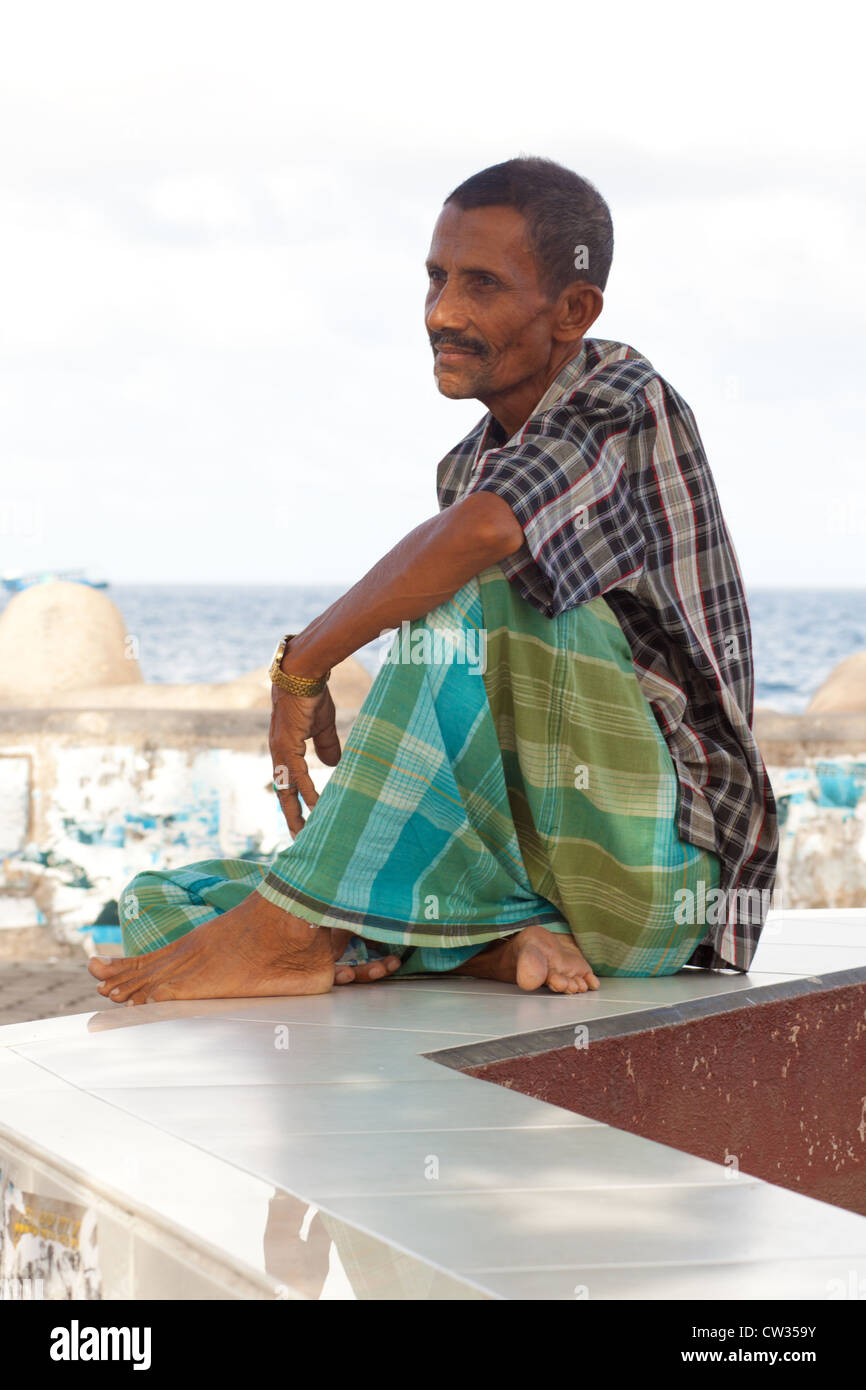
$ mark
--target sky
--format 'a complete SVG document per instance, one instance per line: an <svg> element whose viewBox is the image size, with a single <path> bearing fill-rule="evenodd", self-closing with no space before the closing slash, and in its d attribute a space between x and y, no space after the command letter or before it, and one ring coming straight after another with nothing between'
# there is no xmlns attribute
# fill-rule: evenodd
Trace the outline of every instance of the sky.
<svg viewBox="0 0 866 1390"><path fill-rule="evenodd" d="M603 6L442 3L416 11L402 4L298 6L253 0L169 0L7 4L0 48L0 571L84 566L116 583L351 583L436 507L435 464L485 411L479 403L439 397L423 317L429 237L444 197L471 172L523 152L553 157L594 181L612 208L616 248L603 311L589 333L635 346L693 407L748 586L857 586L866 583L862 338L866 292L861 61L849 5L830 0L817 15L788 5L644 3Z"/></svg>

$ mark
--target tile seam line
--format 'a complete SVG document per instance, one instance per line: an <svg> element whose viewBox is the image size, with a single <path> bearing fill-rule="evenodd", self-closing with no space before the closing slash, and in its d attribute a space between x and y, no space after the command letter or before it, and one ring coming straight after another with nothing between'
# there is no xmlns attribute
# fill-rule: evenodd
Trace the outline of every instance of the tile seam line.
<svg viewBox="0 0 866 1390"><path fill-rule="evenodd" d="M324 1200L379 1199L405 1198L435 1201L457 1197L494 1197L531 1194L536 1195L603 1192L616 1195L639 1191L695 1191L726 1186L725 1176L702 1182L663 1182L655 1183L625 1182L618 1184L593 1184L582 1186L500 1187L491 1183L483 1187L467 1188L444 1188L428 1191L423 1189L403 1191L353 1191L319 1194ZM739 1184L742 1189L773 1185L756 1178ZM311 1200L316 1203L315 1195Z"/></svg>
<svg viewBox="0 0 866 1390"><path fill-rule="evenodd" d="M573 1124L527 1125L466 1126L449 1128L422 1129L316 1130L293 1131L288 1137L294 1139L353 1137L369 1136L374 1137L409 1134L423 1134L439 1135L473 1133L512 1133L583 1130L592 1128L614 1130L614 1126L590 1119L582 1124L578 1122ZM139 1118L138 1113L117 1105L112 1106L135 1119ZM95 1099L103 1099L102 1093L91 1093ZM164 1130L171 1137L175 1137L172 1130Z"/></svg>
<svg viewBox="0 0 866 1390"><path fill-rule="evenodd" d="M380 1083L395 1084L424 1085L428 1078L384 1076L380 1077L366 1078L356 1082L342 1080L336 1081L256 1081L251 1085L273 1087L303 1085L376 1085ZM40 1046L40 1043L8 1044L13 1053L23 1061L37 1067L48 1076L60 1083L60 1090L65 1086L71 1086L83 1096L93 1099L97 1099L92 1090L87 1089L82 1085L61 1075L37 1059L17 1050L21 1047ZM103 1088L107 1090L133 1089L147 1091L161 1089L175 1090L217 1087L224 1083L218 1082L198 1082L191 1085L182 1083L174 1084L166 1079L160 1082L127 1087ZM413 1061L427 1061L431 1060L422 1052L409 1052L404 1060ZM438 1081L443 1078L431 1068L430 1081ZM124 1114L130 1113L109 1101L104 1102ZM443 1071L466 1075L455 1068L446 1067ZM11 1094L19 1094L22 1088L16 1088ZM154 1128L159 1128L148 1121L142 1121ZM464 1078L471 1081L477 1079L468 1076ZM243 1089L243 1083L233 1083ZM2 1128L2 1117L0 1117L0 1128ZM522 1126L514 1126L508 1128L522 1128ZM168 1134L170 1132L160 1130L159 1132ZM543 1101L539 1104L551 1104ZM191 1145L198 1149L199 1145ZM44 1042L52 1041L45 1038Z"/></svg>
<svg viewBox="0 0 866 1390"><path fill-rule="evenodd" d="M167 1022L225 1020L253 1023L285 1023L286 1019L264 1019L226 1013L218 1014L208 1014L171 1016L146 1020L141 1024L125 1023L125 1027L142 1026L146 1023L162 1023ZM81 1013L52 1015L37 1019L27 1018L12 1020L0 1025L0 1046L15 1046L14 1042L3 1042L2 1033L6 1027L17 1027L24 1023L36 1026L40 1023L106 1016L112 1016L112 1010L88 1010ZM363 1028L382 1031L414 1032L425 1031L452 1033L456 1032L462 1035L480 1036L476 1033L467 1033L463 1030L434 1028L430 1029L414 1029L372 1024L331 1022L325 1023L297 1019L291 1021L301 1025L340 1028ZM620 1012L631 1012L646 1008L660 1008L675 1007L684 1002L691 1002L691 999L662 1004L647 1001L616 998L594 991L592 996L602 1002L627 1006ZM472 991L471 998L500 999L528 998L559 1004L575 1001L584 996L541 995L538 991L526 992L519 996L498 993L494 995ZM465 998L470 993L457 990L427 990L422 992ZM766 972L779 975L785 972Z"/></svg>
<svg viewBox="0 0 866 1390"><path fill-rule="evenodd" d="M115 1028L97 1029L77 1041L88 1040L100 1033L121 1032L127 1029L170 1023L205 1023L236 1022L259 1027L279 1026L320 1028L329 1031L357 1031L406 1034L409 1038L423 1033L451 1037L451 1036L489 1041L505 1035L464 1030L437 1028L405 1028L368 1024L343 1024L311 1020L255 1018L231 1014L214 1014L149 1019L136 1023L131 1021ZM39 1045L47 1043L64 1043L69 1038L45 1036L41 1038L4 1042L0 1035L0 1046L10 1047ZM20 1024L12 1022L7 1026L16 1027ZM82 1015L60 1016L75 1018ZM22 1020L25 1024L31 1020Z"/></svg>
<svg viewBox="0 0 866 1390"><path fill-rule="evenodd" d="M402 1076L394 1077L386 1076L365 1078L356 1082L349 1080L327 1081L313 1081L309 1080L295 1081L256 1081L248 1084L275 1090L281 1087L308 1086L372 1085L382 1082L389 1084L423 1085L428 1080L439 1080L435 1075L431 1078L408 1077ZM105 1089L133 1089L141 1091L196 1089L212 1090L222 1086L221 1082L198 1082L192 1087L187 1083L174 1084L167 1079L155 1083L149 1082L133 1087L118 1087ZM82 1094L91 1098L98 1098L95 1093L85 1089L76 1082L69 1081L45 1067L41 1067L59 1083L59 1087L51 1088L40 1094L49 1094L51 1089L62 1089L64 1085L72 1086ZM5 1094L21 1094L23 1090L19 1087ZM447 1068L456 1075L464 1075L451 1068ZM22 1055L24 1062L33 1060ZM550 1104L539 1100L538 1104ZM477 1078L467 1077L469 1081Z"/></svg>
<svg viewBox="0 0 866 1390"><path fill-rule="evenodd" d="M831 1260L858 1260L866 1263L866 1252L810 1255L771 1256L722 1258L715 1260L678 1260L651 1262L612 1262L604 1264L511 1266L461 1267L460 1272L479 1276L501 1274L524 1275L534 1273L577 1273L593 1270L673 1270L683 1268L713 1268L724 1266L775 1264L781 1263L806 1265Z"/></svg>
<svg viewBox="0 0 866 1390"><path fill-rule="evenodd" d="M357 1084L364 1084L364 1082L358 1083L337 1082L289 1081L257 1081L249 1084L275 1090L283 1087L288 1088L296 1086ZM148 1092L159 1090L173 1090L190 1089L189 1085L185 1087L182 1083L177 1085L168 1080L159 1080L161 1081L143 1083L132 1089ZM57 1087L48 1089L39 1093L47 1095L53 1090L62 1090L64 1084L74 1086L82 1095L94 1099L100 1098L76 1082L67 1081L57 1073L49 1072L61 1084ZM382 1076L380 1080L393 1084L403 1083L410 1084L423 1084L426 1078L408 1077L393 1077ZM207 1091L216 1089L220 1086L220 1082L202 1082L196 1083L195 1089L201 1089ZM4 1093L14 1095L28 1093L19 1087L14 1091ZM121 1109L112 1102L104 1102L112 1105L112 1108ZM377 1078L373 1078L368 1084L374 1084ZM541 1101L537 1103L549 1103ZM473 1080L477 1078L466 1078ZM519 1091L514 1093L520 1095Z"/></svg>
<svg viewBox="0 0 866 1390"><path fill-rule="evenodd" d="M433 989L419 985L411 986L411 992L455 995L461 997L471 997L512 999L518 997L505 991L483 991L448 988L444 989ZM749 972L749 980L759 982L761 976L781 976L794 979L809 979L813 976L801 971L791 971L769 966L768 968ZM632 1006L641 1001L611 994L603 989L598 991L591 991L592 997L613 1003L623 1003ZM584 998L583 994L567 996L558 994L541 995L539 991L524 991L520 997L541 998L556 1000L575 999ZM749 986L741 986L737 989L720 990L709 995L699 994L689 996L689 1000L741 992ZM396 984L389 984L389 989L410 992L410 986L408 981L402 988ZM646 1007L664 1007L649 1000ZM765 987L758 983L758 987Z"/></svg>
<svg viewBox="0 0 866 1390"><path fill-rule="evenodd" d="M242 1015L219 1015L220 1019L227 1019L228 1021L292 1027L319 1027L337 1031L348 1031L355 1030L371 1032L403 1033L411 1035L434 1032L449 1036L491 1039L501 1035L495 1034L484 1034L462 1030L441 1028L417 1029L410 1028L390 1027L386 1025L349 1023L345 1024L328 1022L322 1023L314 1020L252 1019L246 1018Z"/></svg>
<svg viewBox="0 0 866 1390"><path fill-rule="evenodd" d="M435 1084L451 1084L449 1073L454 1069L448 1068L445 1075L433 1074L429 1079L409 1078L378 1078L355 1080L331 1080L304 1082L270 1083L219 1082L214 1084L224 1089L245 1091L256 1086L282 1084L315 1087L378 1087L382 1085L408 1085L423 1086ZM172 1090L197 1089L206 1083L161 1083L156 1087L130 1084L105 1086L86 1094L100 1095L104 1092L159 1089L163 1088ZM58 1074L51 1072L41 1064L33 1062L55 1078L61 1085L74 1083L64 1081ZM553 1103L524 1097L533 1104L558 1109ZM521 1128L525 1126L506 1125L493 1128ZM14 1093L27 1088L14 1087L10 1093ZM17 1053L25 1063L32 1060ZM475 1077L465 1076L466 1081L476 1081ZM593 1123L605 1124L593 1119ZM567 1112L574 1115L579 1112ZM423 1054L416 1054L423 1059ZM4 1093L0 1086L0 1094ZM522 1094L515 1091L514 1095Z"/></svg>
<svg viewBox="0 0 866 1390"><path fill-rule="evenodd" d="M200 1016L188 1018L147 1019L138 1024L130 1022L116 1028L98 1029L71 1040L77 1043L88 1041L103 1032L120 1034L129 1029L171 1023L187 1023L230 1022L254 1026L258 1028L291 1027L319 1028L324 1032L350 1032L354 1030L370 1033L403 1034L407 1042L407 1056L426 1058L427 1050L446 1050L442 1049L412 1050L409 1043L420 1035L449 1038L454 1037L470 1039L477 1043L492 1042L509 1035L498 1033L484 1033L434 1028L414 1029L381 1027L374 1025L337 1024L279 1019L252 1019L239 1015ZM10 1041L3 1043L0 1037L0 1046L15 1050L22 1047L61 1046L70 1042L70 1038L61 1036L44 1036ZM13 1023L10 1027L20 1026Z"/></svg>

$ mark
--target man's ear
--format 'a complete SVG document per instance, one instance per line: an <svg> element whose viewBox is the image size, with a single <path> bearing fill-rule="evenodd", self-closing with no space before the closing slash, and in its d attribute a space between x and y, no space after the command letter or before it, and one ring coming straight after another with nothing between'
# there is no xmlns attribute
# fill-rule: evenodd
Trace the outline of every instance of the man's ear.
<svg viewBox="0 0 866 1390"><path fill-rule="evenodd" d="M591 325L599 316L603 307L603 295L601 290L596 286L584 281L575 280L562 291L558 297L554 319L553 337L558 341L565 342L575 341L583 337Z"/></svg>

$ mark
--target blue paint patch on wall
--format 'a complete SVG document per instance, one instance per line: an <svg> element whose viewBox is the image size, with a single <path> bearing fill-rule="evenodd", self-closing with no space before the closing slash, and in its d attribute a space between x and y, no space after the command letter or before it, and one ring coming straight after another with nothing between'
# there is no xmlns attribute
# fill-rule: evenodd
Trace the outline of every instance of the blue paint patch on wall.
<svg viewBox="0 0 866 1390"><path fill-rule="evenodd" d="M79 933L90 936L94 942L98 944L103 943L122 944L122 931L119 925L115 926L104 924L96 926L84 926L77 929Z"/></svg>
<svg viewBox="0 0 866 1390"><path fill-rule="evenodd" d="M825 808L854 812L866 798L866 760L850 758L818 761L813 768L806 767L787 770L775 787L780 828L785 826L792 808L808 803Z"/></svg>
<svg viewBox="0 0 866 1390"><path fill-rule="evenodd" d="M866 792L866 762L858 762L845 764L834 762L818 762L815 771L820 791L817 804L841 808L854 809Z"/></svg>

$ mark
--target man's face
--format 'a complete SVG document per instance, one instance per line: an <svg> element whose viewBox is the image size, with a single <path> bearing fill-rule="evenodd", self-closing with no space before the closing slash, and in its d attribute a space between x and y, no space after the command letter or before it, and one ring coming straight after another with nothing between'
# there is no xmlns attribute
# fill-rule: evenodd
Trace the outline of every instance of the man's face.
<svg viewBox="0 0 866 1390"><path fill-rule="evenodd" d="M463 210L455 204L447 204L436 222L427 263L429 286L425 308L425 323L434 353L434 371L440 392L449 397L486 399L503 395L547 369L554 345L551 328L554 308L539 287L525 219L518 211L505 205Z"/></svg>

